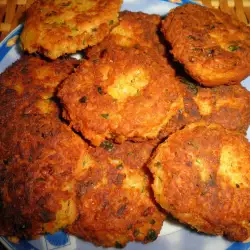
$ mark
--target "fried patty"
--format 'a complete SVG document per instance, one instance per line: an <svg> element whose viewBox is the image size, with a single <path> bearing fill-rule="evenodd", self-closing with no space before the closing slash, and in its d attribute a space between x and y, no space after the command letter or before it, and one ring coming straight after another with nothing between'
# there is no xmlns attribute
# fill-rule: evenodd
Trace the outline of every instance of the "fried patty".
<svg viewBox="0 0 250 250"><path fill-rule="evenodd" d="M250 92L240 85L225 86L225 85L212 88L202 88L185 79L181 79L181 88L183 91L183 96L184 108L179 111L169 122L167 126L161 131L160 137L164 138L170 134L182 128L186 125L203 119L205 121L209 123L214 123L222 125L226 129L239 131L245 134L250 124Z"/></svg>
<svg viewBox="0 0 250 250"><path fill-rule="evenodd" d="M74 53L77 51L96 44L103 40L109 33L110 29L115 26L118 21L118 14L122 1L120 0L89 0L85 1L69 0L38 0L27 10L27 17L24 25L24 29L21 35L21 40L24 50L26 50L30 53L37 52L41 53L50 58L55 59L63 54Z"/></svg>
<svg viewBox="0 0 250 250"><path fill-rule="evenodd" d="M201 122L191 124L183 129L170 136L167 140L158 147L148 166L154 177L153 189L156 200L167 212L169 212L179 220L187 224L201 232L218 235L223 235L232 240L239 241L243 241L249 238L250 234L250 168L250 146L248 141L241 133L233 132L224 128L219 125Z"/></svg>
<svg viewBox="0 0 250 250"><path fill-rule="evenodd" d="M0 236L30 237L40 235L47 232L53 233L73 222L76 218L78 213L75 203L75 194L74 175L82 165L81 157L86 150L86 146L79 137L61 122L56 104L50 99L56 87L74 68L72 62L66 60L49 63L37 58L23 57L0 76L0 151Z"/></svg>
<svg viewBox="0 0 250 250"><path fill-rule="evenodd" d="M98 146L107 138L112 138L119 142L129 139L134 140L138 139L143 140L156 138L161 130L182 106L182 97L172 68L168 65L163 57L155 56L155 54L138 49L121 47L117 46L116 48L105 52L99 60L95 61L86 61L82 63L75 73L70 76L61 86L58 96L63 104L64 110L63 117L70 121L71 126L77 131L81 132L93 144Z"/></svg>
<svg viewBox="0 0 250 250"><path fill-rule="evenodd" d="M197 81L206 86L214 86L224 84L230 85L238 83L250 74L250 28L233 17L218 10L194 4L186 4L171 11L163 22L162 30L166 39L172 47L172 54L179 62L183 64L188 73Z"/></svg>
<svg viewBox="0 0 250 250"><path fill-rule="evenodd" d="M161 18L159 15L151 14L152 15L140 12L136 12L124 11L119 13L119 23L101 43L96 46L89 48L87 52L87 56L91 58L92 60L99 57L102 52L108 49L112 49L112 45L116 45L124 47L133 47L140 48L146 50L153 50L157 52L161 55L165 55L165 46L161 43L160 38L160 32Z"/></svg>
<svg viewBox="0 0 250 250"><path fill-rule="evenodd" d="M90 148L89 151L90 156L83 159L82 166L83 171L77 176L77 195L78 199L77 204L80 215L73 225L69 226L67 230L70 233L98 245L106 247L115 247L120 248L125 246L128 241L140 241L144 243L156 240L163 223L165 216L159 209L154 200L151 188L151 178L144 166L156 144L154 140L141 143L124 142L121 146L117 144L112 146L106 142L106 147Z"/></svg>

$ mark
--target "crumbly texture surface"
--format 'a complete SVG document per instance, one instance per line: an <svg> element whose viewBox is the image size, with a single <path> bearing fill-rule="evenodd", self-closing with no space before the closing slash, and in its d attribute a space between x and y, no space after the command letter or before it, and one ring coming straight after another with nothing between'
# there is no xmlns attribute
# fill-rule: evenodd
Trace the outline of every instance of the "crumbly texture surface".
<svg viewBox="0 0 250 250"><path fill-rule="evenodd" d="M27 17L25 22L24 29L21 35L21 40L24 50L26 50L30 53L39 52L52 59L55 59L63 54L74 53L77 51L96 44L103 40L109 33L110 29L115 26L118 21L118 14L122 1L120 0L89 0L85 1L69 0L38 0L27 10Z"/></svg>
<svg viewBox="0 0 250 250"><path fill-rule="evenodd" d="M186 4L171 11L163 22L162 30L166 39L172 47L172 54L179 62L183 64L188 73L197 81L206 86L213 86L225 84L229 85L238 83L250 74L250 68L249 64L250 58L250 28L244 24L233 18L233 17L218 10L205 7L195 4Z"/></svg>
<svg viewBox="0 0 250 250"><path fill-rule="evenodd" d="M160 28L161 24L161 18L159 15L142 13L143 12L136 12L124 11L119 13L119 24L113 28L109 35L102 42L96 46L89 48L87 52L87 56L92 59L99 58L100 54L104 51L112 48L112 45L116 45L124 47L133 47L140 48L144 50L153 50L164 56L166 48L165 47L161 40Z"/></svg>
<svg viewBox="0 0 250 250"><path fill-rule="evenodd" d="M249 143L245 137L241 134L227 130L219 125L201 122L191 124L171 136L163 143L158 147L148 166L154 177L153 189L156 200L167 212L169 212L180 221L189 225L201 232L218 235L223 235L232 240L243 241L249 238L250 234L249 214L250 204L250 150Z"/></svg>
<svg viewBox="0 0 250 250"><path fill-rule="evenodd" d="M166 127L160 132L160 138L164 138L182 128L188 124L202 120L203 120L209 123L215 123L220 125L227 129L241 132L245 135L250 123L250 92L240 85L224 86L219 86L211 88L205 88L198 86L191 82L184 79L180 79L180 87L183 92L183 108L171 119Z"/></svg>
<svg viewBox="0 0 250 250"><path fill-rule="evenodd" d="M135 48L126 48L118 46L114 49L106 51L98 61L85 61L80 66L61 86L58 95L63 105L64 111L63 115L65 119L69 120L72 127L83 134L93 145L100 145L107 138L112 138L119 142L129 139L136 140L136 139L143 140L156 138L161 130L176 113L180 109L183 104L178 85L174 75L173 69L168 65L163 57Z"/></svg>
<svg viewBox="0 0 250 250"><path fill-rule="evenodd" d="M210 123L216 123L221 125L225 128L231 130L236 130L245 134L249 126L250 122L250 92L246 89L240 85L233 85L231 86L220 86L213 88L198 88L197 95L193 95L193 99L198 108L200 114L203 119L204 120Z"/></svg>
<svg viewBox="0 0 250 250"><path fill-rule="evenodd" d="M57 61L50 63L31 57L24 57L5 71L0 77L0 102L1 106L0 117L0 213L0 235L30 238L47 232L53 233L73 222L76 218L78 213L75 203L74 174L79 166L78 162L86 148L82 140L58 119L59 113L57 107L54 102L50 99L56 87L74 68L72 61Z"/></svg>
<svg viewBox="0 0 250 250"><path fill-rule="evenodd" d="M89 149L90 158L83 158L82 167L82 171L77 178L77 195L78 199L77 204L80 215L73 225L69 226L67 230L70 233L98 245L106 247L115 247L119 248L123 247L130 241L140 241L144 243L156 240L162 226L165 216L159 209L154 200L150 184L152 180L147 169L144 168L156 143L154 140L142 143L125 142L121 145L115 144L111 146L106 143L106 147L92 148Z"/></svg>

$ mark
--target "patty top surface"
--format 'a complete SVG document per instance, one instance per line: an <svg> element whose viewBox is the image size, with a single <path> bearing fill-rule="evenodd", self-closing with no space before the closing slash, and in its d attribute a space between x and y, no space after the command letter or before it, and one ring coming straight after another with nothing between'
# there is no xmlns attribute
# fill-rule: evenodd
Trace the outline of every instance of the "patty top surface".
<svg viewBox="0 0 250 250"><path fill-rule="evenodd" d="M107 36L110 30L118 21L118 14L122 1L120 0L89 0L85 1L73 0L37 0L28 10L24 29L21 35L21 39L24 49L30 53L39 52L44 54L52 59L54 59L66 53L73 53L77 51L96 44L102 40L106 36Z"/></svg>
<svg viewBox="0 0 250 250"><path fill-rule="evenodd" d="M161 43L160 38L160 32L161 18L159 15L142 13L143 12L136 12L124 11L119 13L119 24L111 30L110 34L99 44L96 46L89 48L86 55L92 59L99 56L104 50L111 49L113 45L118 45L124 47L133 47L140 48L146 50L153 50L160 53L161 55L165 55L165 46Z"/></svg>
<svg viewBox="0 0 250 250"><path fill-rule="evenodd" d="M169 120L178 110L182 104L182 98L174 74L173 69L166 63L165 59L135 48L117 47L115 49L106 51L98 61L87 61L83 62L76 72L69 77L61 86L59 92L59 96L64 107L64 117L70 121L71 126L82 134L95 145L100 145L107 138L115 138L119 143L127 139L138 139L156 138L163 127L167 124Z"/></svg>
<svg viewBox="0 0 250 250"><path fill-rule="evenodd" d="M97 245L101 245L107 247L124 247L128 241L141 241L145 243L156 239L161 228L165 216L158 208L154 200L150 185L152 180L148 172L145 168L145 164L148 160L153 149L156 145L156 141L149 141L141 143L124 142L123 144L115 144L112 146L107 147L89 148L90 157L83 158L83 171L77 176L77 188L78 200L77 205L81 216L76 220L74 224L68 227L67 231Z"/></svg>
<svg viewBox="0 0 250 250"><path fill-rule="evenodd" d="M250 171L249 167L250 161L250 151L249 142L242 134L225 129L219 125L201 122L191 124L172 135L162 144L158 147L149 165L149 169L152 171L154 178L153 188L156 200L165 210L169 212L181 221L190 225L199 231L219 235L224 235L233 240L243 241L249 238L250 234L249 214L250 204Z"/></svg>
<svg viewBox="0 0 250 250"><path fill-rule="evenodd" d="M77 210L75 204L74 179L72 178L78 166L78 162L86 148L82 140L60 121L57 107L51 99L56 87L74 68L72 61L63 60L49 63L33 57L23 57L4 72L0 77L0 102L1 106L0 117L0 212L0 235L23 237L36 236L46 232L53 233L73 222L77 216Z"/></svg>
<svg viewBox="0 0 250 250"><path fill-rule="evenodd" d="M240 85L223 86L219 86L211 88L207 88L201 87L181 77L180 82L180 87L183 91L183 100L184 104L182 109L170 120L168 124L161 132L160 137L164 138L170 134L184 127L186 125L201 120L201 119L210 123L216 123L221 125L225 128L241 132L245 134L250 124L250 92Z"/></svg>
<svg viewBox="0 0 250 250"><path fill-rule="evenodd" d="M212 86L224 84L234 84L238 83L250 74L250 68L249 64L250 58L250 28L233 17L218 10L209 8L194 4L186 4L171 11L163 22L162 30L167 41L171 44L174 57L183 64L188 73L197 81L206 86Z"/></svg>

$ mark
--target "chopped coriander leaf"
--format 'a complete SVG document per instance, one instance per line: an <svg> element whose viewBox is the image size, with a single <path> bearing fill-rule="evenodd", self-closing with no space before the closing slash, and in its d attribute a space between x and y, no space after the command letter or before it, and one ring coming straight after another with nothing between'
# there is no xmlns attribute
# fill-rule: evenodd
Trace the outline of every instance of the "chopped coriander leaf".
<svg viewBox="0 0 250 250"><path fill-rule="evenodd" d="M28 159L29 162L31 162L33 158L32 158L31 154Z"/></svg>
<svg viewBox="0 0 250 250"><path fill-rule="evenodd" d="M13 159L13 157L11 156L9 157L8 158L3 160L4 165L9 165Z"/></svg>
<svg viewBox="0 0 250 250"><path fill-rule="evenodd" d="M153 225L154 223L155 225L155 220L153 219L151 219L149 223Z"/></svg>
<svg viewBox="0 0 250 250"><path fill-rule="evenodd" d="M140 234L140 231L137 229L135 229L133 233L133 236L136 237Z"/></svg>
<svg viewBox="0 0 250 250"><path fill-rule="evenodd" d="M237 50L241 48L240 47L235 45L230 45L228 48L228 50L232 52Z"/></svg>
<svg viewBox="0 0 250 250"><path fill-rule="evenodd" d="M201 164L201 161L198 159L196 159L196 163Z"/></svg>
<svg viewBox="0 0 250 250"><path fill-rule="evenodd" d="M109 25L113 25L114 24L114 20L110 20L109 23Z"/></svg>
<svg viewBox="0 0 250 250"><path fill-rule="evenodd" d="M151 241L153 241L157 239L157 235L155 231L156 230L150 229L149 230L147 235L147 239Z"/></svg>
<svg viewBox="0 0 250 250"><path fill-rule="evenodd" d="M107 113L103 114L101 114L102 117L108 120L109 118L109 114Z"/></svg>
<svg viewBox="0 0 250 250"><path fill-rule="evenodd" d="M181 82L187 85L188 85L188 89L195 95L198 93L198 89L196 85L193 83L184 78L181 78Z"/></svg>
<svg viewBox="0 0 250 250"><path fill-rule="evenodd" d="M155 166L158 168L162 167L161 161L160 163L159 161L155 163Z"/></svg>
<svg viewBox="0 0 250 250"><path fill-rule="evenodd" d="M87 101L87 96L84 96L80 98L79 101L81 103L86 103Z"/></svg>
<svg viewBox="0 0 250 250"><path fill-rule="evenodd" d="M116 241L115 246L117 248L123 248L123 246L120 242Z"/></svg>
<svg viewBox="0 0 250 250"><path fill-rule="evenodd" d="M193 40L197 40L196 39L194 36L190 35L186 37Z"/></svg>
<svg viewBox="0 0 250 250"><path fill-rule="evenodd" d="M101 87L99 85L97 88L98 93L102 95L103 93L103 91Z"/></svg>
<svg viewBox="0 0 250 250"><path fill-rule="evenodd" d="M110 152L111 151L112 151L114 147L112 143L110 141L106 140L102 142L100 146L106 150Z"/></svg>
<svg viewBox="0 0 250 250"><path fill-rule="evenodd" d="M46 180L43 178L37 178L36 181L40 182L44 182Z"/></svg>
<svg viewBox="0 0 250 250"><path fill-rule="evenodd" d="M116 166L116 169L119 170L123 169L123 164L118 164L120 165Z"/></svg>
<svg viewBox="0 0 250 250"><path fill-rule="evenodd" d="M70 6L71 4L71 2L68 2L60 4L64 7Z"/></svg>

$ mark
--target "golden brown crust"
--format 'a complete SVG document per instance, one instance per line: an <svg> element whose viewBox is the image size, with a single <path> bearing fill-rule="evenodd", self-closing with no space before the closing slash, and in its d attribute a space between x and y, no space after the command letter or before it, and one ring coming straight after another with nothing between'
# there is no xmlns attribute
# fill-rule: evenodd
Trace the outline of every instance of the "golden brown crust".
<svg viewBox="0 0 250 250"><path fill-rule="evenodd" d="M24 57L6 70L0 77L0 102L1 106L0 117L0 214L0 235L8 236L29 237L47 232L52 233L72 223L78 215L75 203L74 181L73 177L78 167L78 162L86 147L80 138L58 119L59 114L56 106L51 99L57 86L73 69L74 62L70 60L57 61L49 63L37 58Z"/></svg>
<svg viewBox="0 0 250 250"><path fill-rule="evenodd" d="M74 53L77 51L96 44L103 40L105 36L107 36L110 30L118 21L118 14L122 1L120 0L99 0L95 1L91 0L84 1L68 0L59 0L55 1L51 0L36 0L27 11L27 17L21 37L21 39L24 49L28 51L29 53L38 52L42 53L51 59L55 59L60 56L67 53Z"/></svg>
<svg viewBox="0 0 250 250"><path fill-rule="evenodd" d="M249 64L250 58L250 31L249 27L230 16L218 10L209 8L194 4L186 4L171 11L163 22L162 30L167 41L171 44L174 57L183 64L188 73L197 81L206 86L214 86L224 84L237 84L250 74L250 68Z"/></svg>
<svg viewBox="0 0 250 250"><path fill-rule="evenodd" d="M154 176L154 181L153 188L156 200L167 212L169 212L181 221L190 225L199 231L211 234L227 236L230 240L243 241L249 238L250 234L250 226L249 222L250 216L250 172L249 168L250 160L250 146L248 141L242 134L230 131L225 129L219 125L202 122L191 124L183 129L170 136L165 142L158 147L148 167L152 172Z"/></svg>
<svg viewBox="0 0 250 250"><path fill-rule="evenodd" d="M216 123L221 125L225 128L231 130L236 130L245 134L250 124L250 92L246 89L240 85L233 85L231 86L219 86L215 88L198 88L197 96L193 96L193 99L199 110L201 117L206 121L210 123Z"/></svg>
<svg viewBox="0 0 250 250"><path fill-rule="evenodd" d="M105 247L124 247L128 241L141 241L145 243L155 240L158 235L165 217L159 210L153 199L150 187L151 180L147 171L143 167L148 160L153 148L156 144L155 140L142 143L137 143L125 142L121 145L116 144L112 149L106 150L102 148L90 148L90 155L97 163L96 167L86 159L83 164L83 173L78 178L78 204L80 215L77 221L68 228L68 232L78 236L97 245L101 245Z"/></svg>
<svg viewBox="0 0 250 250"><path fill-rule="evenodd" d="M64 117L70 121L72 127L81 133L95 145L98 145L107 138L114 138L118 141L122 141L128 139L140 138L144 140L148 138L156 138L161 130L176 113L182 104L182 97L179 91L178 84L174 76L173 70L166 62L164 58L152 53L133 48L124 48L117 46L115 49L109 50L96 62L86 61L77 69L76 73L71 75L61 86L59 92L59 96L64 106Z"/></svg>
<svg viewBox="0 0 250 250"><path fill-rule="evenodd" d="M250 123L250 92L240 85L224 86L220 86L212 88L203 88L185 79L180 79L180 87L182 91L184 106L169 122L167 126L162 130L159 137L161 138L165 138L169 135L191 123L199 121L201 119L209 123L215 123L220 125L227 129L241 132L245 135Z"/></svg>
<svg viewBox="0 0 250 250"><path fill-rule="evenodd" d="M161 18L159 15L151 14L152 15L140 12L136 12L124 11L119 13L119 23L101 43L96 46L92 47L87 50L87 56L92 59L99 58L100 54L104 51L115 45L125 47L133 47L140 48L144 50L153 50L160 53L160 55L165 55L165 47L160 41L159 33L159 29L161 24Z"/></svg>

